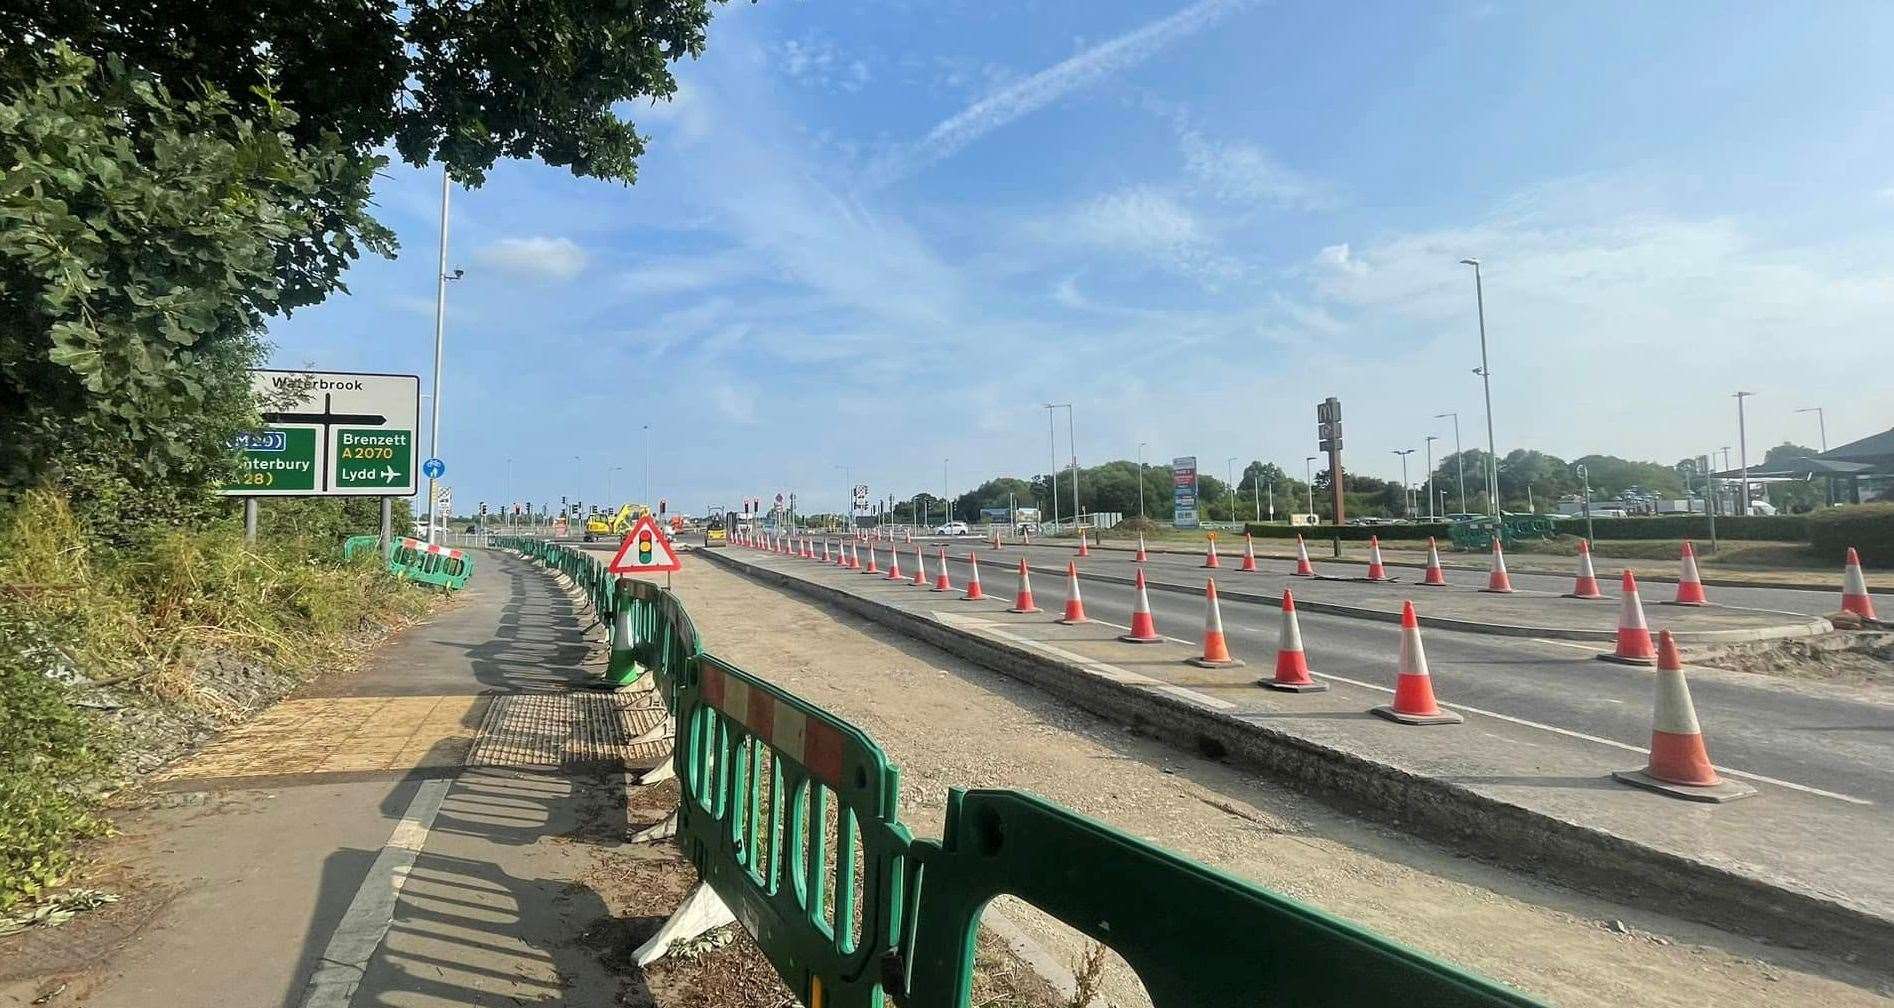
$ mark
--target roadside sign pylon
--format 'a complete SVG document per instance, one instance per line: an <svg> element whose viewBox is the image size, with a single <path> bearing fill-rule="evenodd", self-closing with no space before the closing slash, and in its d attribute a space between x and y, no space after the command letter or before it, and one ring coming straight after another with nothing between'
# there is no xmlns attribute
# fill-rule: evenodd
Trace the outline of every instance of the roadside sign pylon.
<svg viewBox="0 0 1894 1008"><path fill-rule="evenodd" d="M1867 620L1878 620L1871 598L1866 586L1859 557L1854 547L1848 547L1845 560L1841 611L1850 613Z"/></svg>
<svg viewBox="0 0 1894 1008"><path fill-rule="evenodd" d="M1148 597L1144 568L1138 568L1134 586L1135 600L1129 631L1117 638L1121 641L1135 643L1156 643L1165 640L1156 631Z"/></svg>
<svg viewBox="0 0 1894 1008"><path fill-rule="evenodd" d="M1319 692L1328 690L1328 684L1312 680L1302 642L1292 593L1285 589L1282 599L1282 615L1279 630L1279 644L1275 664L1274 678L1257 680L1259 685L1272 689L1288 692Z"/></svg>
<svg viewBox="0 0 1894 1008"><path fill-rule="evenodd" d="M1465 720L1460 714L1439 707L1435 699L1416 614L1410 600L1403 607L1401 623L1402 628L1395 695L1392 703L1372 708L1372 713L1399 723L1413 725L1457 724Z"/></svg>
<svg viewBox="0 0 1894 1008"><path fill-rule="evenodd" d="M1067 595L1064 607L1064 614L1058 622L1069 625L1086 623L1090 622L1084 611L1075 563L1069 560L1066 574L1067 586Z"/></svg>
<svg viewBox="0 0 1894 1008"><path fill-rule="evenodd" d="M1722 779L1710 762L1701 729L1694 710L1677 647L1669 631L1659 633L1656 666L1656 691L1649 759L1644 769L1616 771L1611 776L1622 782L1685 800L1719 803L1756 794L1756 788Z"/></svg>
<svg viewBox="0 0 1894 1008"><path fill-rule="evenodd" d="M1656 654L1646 621L1633 572L1627 568L1623 573L1621 584L1621 607L1616 638L1616 648L1612 654L1599 654L1599 659L1634 665L1654 665Z"/></svg>
<svg viewBox="0 0 1894 1008"><path fill-rule="evenodd" d="M1681 558L1681 572L1675 596L1670 604L1697 606L1707 605L1708 601L1699 573L1693 545L1687 538L1683 544Z"/></svg>
<svg viewBox="0 0 1894 1008"><path fill-rule="evenodd" d="M1429 545L1428 559L1421 585L1426 586L1447 586L1437 548L1437 544L1434 537L1430 536L1428 541Z"/></svg>
<svg viewBox="0 0 1894 1008"><path fill-rule="evenodd" d="M1187 659L1188 663L1202 667L1211 668L1237 667L1245 664L1230 654L1220 615L1220 607L1214 577L1207 580L1205 592L1206 613L1202 652L1199 656Z"/></svg>

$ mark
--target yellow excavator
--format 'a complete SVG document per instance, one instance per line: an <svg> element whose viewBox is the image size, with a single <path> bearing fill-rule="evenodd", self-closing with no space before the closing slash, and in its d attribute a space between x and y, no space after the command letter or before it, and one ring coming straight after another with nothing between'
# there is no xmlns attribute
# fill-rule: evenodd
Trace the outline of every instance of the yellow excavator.
<svg viewBox="0 0 1894 1008"><path fill-rule="evenodd" d="M621 537L627 533L630 527L638 518L651 513L651 509L646 505L638 503L625 503L610 517L601 513L590 517L586 520L584 539L588 542L599 536Z"/></svg>

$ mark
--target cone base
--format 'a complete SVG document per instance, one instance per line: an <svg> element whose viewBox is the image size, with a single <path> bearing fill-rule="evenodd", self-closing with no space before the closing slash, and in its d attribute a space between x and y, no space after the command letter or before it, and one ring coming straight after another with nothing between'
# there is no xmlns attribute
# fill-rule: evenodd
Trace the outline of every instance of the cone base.
<svg viewBox="0 0 1894 1008"><path fill-rule="evenodd" d="M1075 625L1091 623L1092 621L1087 617L1082 617L1075 618L1063 617L1056 621L1063 625Z"/></svg>
<svg viewBox="0 0 1894 1008"><path fill-rule="evenodd" d="M1708 601L1685 601L1671 600L1658 603L1661 605L1680 606L1701 607L1709 605Z"/></svg>
<svg viewBox="0 0 1894 1008"><path fill-rule="evenodd" d="M1016 605L1005 611L1016 614L1029 614L1042 612L1043 610L1036 606L1023 608Z"/></svg>
<svg viewBox="0 0 1894 1008"><path fill-rule="evenodd" d="M961 598L962 601L981 601L986 599L985 594L963 594Z"/></svg>
<svg viewBox="0 0 1894 1008"><path fill-rule="evenodd" d="M1292 572L1291 576L1297 577L1314 578L1318 576L1312 569L1308 571L1298 571Z"/></svg>
<svg viewBox="0 0 1894 1008"><path fill-rule="evenodd" d="M1758 794L1756 788L1726 780L1714 785L1702 786L1676 784L1664 781L1652 776L1644 769L1612 771L1611 776L1620 782L1679 799L1703 803L1723 803Z"/></svg>
<svg viewBox="0 0 1894 1008"><path fill-rule="evenodd" d="M1592 600L1602 600L1608 597L1601 592L1587 594L1575 592L1569 592L1564 594L1560 597L1571 599Z"/></svg>
<svg viewBox="0 0 1894 1008"><path fill-rule="evenodd" d="M1655 666L1656 658L1654 654L1649 657L1621 656L1614 653L1607 653L1596 656L1599 660L1626 665L1650 667Z"/></svg>
<svg viewBox="0 0 1894 1008"><path fill-rule="evenodd" d="M1206 563L1200 566L1204 569L1220 569L1222 564Z"/></svg>
<svg viewBox="0 0 1894 1008"><path fill-rule="evenodd" d="M1286 683L1266 678L1255 681L1257 685L1278 691L1298 693L1310 693L1328 691L1330 687L1326 684L1317 682L1303 683Z"/></svg>
<svg viewBox="0 0 1894 1008"><path fill-rule="evenodd" d="M1119 635L1117 639L1122 642L1133 643L1142 643L1147 644L1164 642L1165 638L1160 635L1143 636L1139 636L1128 633L1127 634Z"/></svg>
<svg viewBox="0 0 1894 1008"><path fill-rule="evenodd" d="M1510 587L1500 588L1487 587L1479 589L1480 592L1485 593L1502 594L1515 593L1516 590Z"/></svg>
<svg viewBox="0 0 1894 1008"><path fill-rule="evenodd" d="M1432 714L1412 714L1395 710L1391 705L1382 705L1371 709L1371 713L1389 720L1404 724L1416 725L1459 724L1465 719L1457 713L1443 709Z"/></svg>
<svg viewBox="0 0 1894 1008"><path fill-rule="evenodd" d="M1246 664L1243 660L1231 658L1225 659L1208 659L1200 656L1186 659L1186 663L1205 668L1223 668L1240 667Z"/></svg>
<svg viewBox="0 0 1894 1008"><path fill-rule="evenodd" d="M1250 564L1239 567L1239 571L1246 572L1259 572L1259 567L1253 564Z"/></svg>
<svg viewBox="0 0 1894 1008"><path fill-rule="evenodd" d="M931 590L934 592L942 593L955 590L949 586L936 585Z"/></svg>
<svg viewBox="0 0 1894 1008"><path fill-rule="evenodd" d="M1423 587L1451 587L1444 579L1437 580L1430 580L1424 579L1416 585Z"/></svg>

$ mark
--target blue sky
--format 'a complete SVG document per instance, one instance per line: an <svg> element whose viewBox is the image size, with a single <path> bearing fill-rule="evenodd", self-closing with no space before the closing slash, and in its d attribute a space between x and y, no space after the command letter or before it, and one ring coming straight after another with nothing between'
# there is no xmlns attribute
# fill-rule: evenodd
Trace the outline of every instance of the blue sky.
<svg viewBox="0 0 1894 1008"><path fill-rule="evenodd" d="M1498 446L1671 460L1736 443L1734 389L1748 389L1751 456L1785 439L1816 442L1812 405L1826 408L1831 445L1888 428L1894 363L1894 66L1881 45L1894 31L1889 5L1326 3L906 0L770 0L719 7L704 59L681 65L675 103L621 108L652 140L635 188L584 180L534 164L505 163L481 190L455 193L449 261L468 275L450 288L442 442L456 501L642 498L644 424L651 425L650 493L687 510L795 490L808 510L840 507L846 465L879 496L951 485L1047 469L1046 401L1075 402L1079 462L1192 454L1219 475L1228 456L1269 459L1298 474L1314 449L1313 404L1331 394L1344 400L1350 469L1398 477L1397 448L1452 447L1444 411L1459 410L1467 447L1484 443L1470 256L1483 259ZM380 214L404 242L400 259L363 261L347 277L353 292L271 326L276 366L430 374L439 175L396 166L379 187Z"/></svg>

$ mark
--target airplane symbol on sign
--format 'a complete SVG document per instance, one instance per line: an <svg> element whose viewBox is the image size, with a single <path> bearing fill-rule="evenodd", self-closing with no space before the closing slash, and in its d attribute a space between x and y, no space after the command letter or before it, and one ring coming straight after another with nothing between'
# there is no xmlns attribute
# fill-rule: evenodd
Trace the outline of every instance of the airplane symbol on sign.
<svg viewBox="0 0 1894 1008"><path fill-rule="evenodd" d="M383 478L388 481L392 482L397 478L398 474L390 467L385 467L382 473Z"/></svg>

